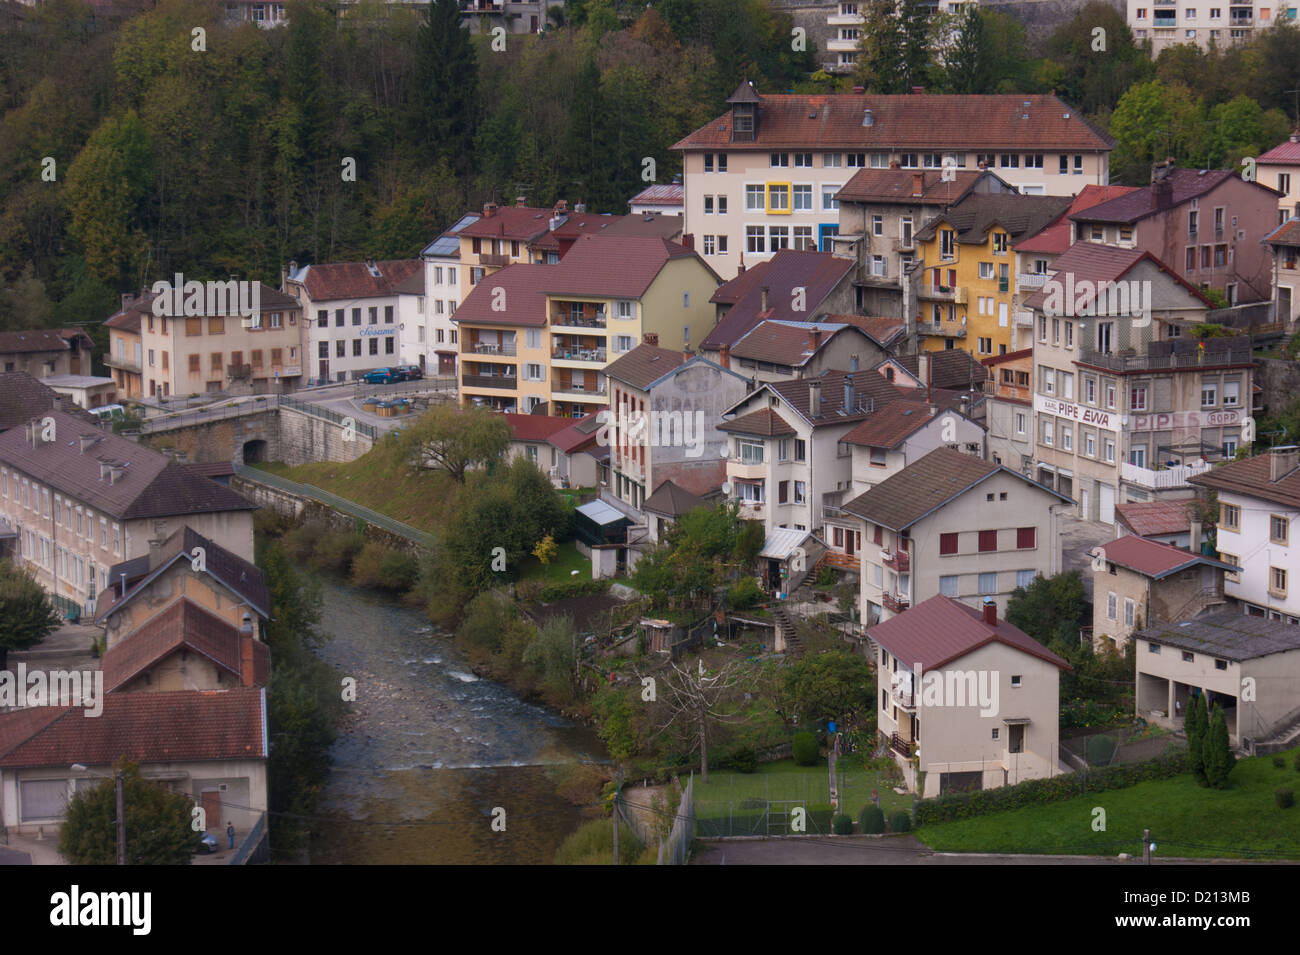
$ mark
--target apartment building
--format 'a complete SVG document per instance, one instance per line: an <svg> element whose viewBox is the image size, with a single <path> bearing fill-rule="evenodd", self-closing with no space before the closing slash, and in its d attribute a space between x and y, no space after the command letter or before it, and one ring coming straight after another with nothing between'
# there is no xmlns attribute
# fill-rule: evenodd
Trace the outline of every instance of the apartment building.
<svg viewBox="0 0 1300 955"><path fill-rule="evenodd" d="M1280 195L1278 199L1277 221L1279 225L1289 218L1300 216L1300 130L1297 130L1284 142L1260 155L1256 160L1256 178L1265 185L1275 189Z"/></svg>
<svg viewBox="0 0 1300 955"><path fill-rule="evenodd" d="M244 23L251 23L263 29L269 29L280 26L288 26L287 3L278 3L258 2L258 0L222 0L224 20L229 25Z"/></svg>
<svg viewBox="0 0 1300 955"><path fill-rule="evenodd" d="M844 514L856 520L861 534L860 608L865 621L886 620L938 594L976 606L990 597L1004 610L1014 588L1028 585L1036 575L1051 576L1060 568L1058 515L1071 499L1007 468L951 447L941 445L842 505Z"/></svg>
<svg viewBox="0 0 1300 955"><path fill-rule="evenodd" d="M1240 3L1236 2L1205 4L1195 0L1127 0L1127 22L1137 43L1150 42L1152 57L1157 56L1166 48L1181 44L1195 44L1204 50L1212 45L1220 48L1251 39L1257 30L1282 21L1295 21L1298 10L1288 2L1279 4L1265 0Z"/></svg>
<svg viewBox="0 0 1300 955"><path fill-rule="evenodd" d="M1220 560L1236 569L1226 572L1224 594L1242 613L1300 624L1300 585L1291 589L1292 573L1300 574L1300 549L1291 544L1291 531L1300 532L1300 451L1294 446L1285 446L1238 461L1231 462L1189 479L1193 485L1218 492L1219 517L1216 529L1216 544Z"/></svg>
<svg viewBox="0 0 1300 955"><path fill-rule="evenodd" d="M861 291L859 307L870 314L902 316L915 309L907 274L918 254L917 233L926 227L944 208L961 202L969 194L1013 193L1017 190L989 170L953 170L945 180L945 172L904 170L895 160L888 169L859 169L835 197L839 205L840 233L829 238L834 251L856 258L858 272L854 282Z"/></svg>
<svg viewBox="0 0 1300 955"><path fill-rule="evenodd" d="M1094 649L1122 651L1135 631L1161 623L1177 623L1222 607L1224 603L1224 572L1232 572L1232 566L1202 554L1134 535L1127 535L1093 548L1093 608L1092 637Z"/></svg>
<svg viewBox="0 0 1300 955"><path fill-rule="evenodd" d="M620 217L588 214L580 203L571 212L565 200L558 201L553 209L529 207L521 196L514 206L499 206L495 203L485 203L481 216L459 228L460 300L464 301L474 286L497 270L511 264L556 264L581 235L598 233L602 225L609 225ZM555 237L548 234L559 230L564 231Z"/></svg>
<svg viewBox="0 0 1300 955"><path fill-rule="evenodd" d="M860 168L888 169L893 161L908 170L941 170L946 161L958 170L977 170L981 161L1023 192L1070 196L1088 183L1105 184L1109 177L1109 154L1115 143L1054 95L826 95L760 94L746 81L728 98L729 111L673 145L683 153L686 231L701 238L704 257L726 279L738 274L741 263L751 266L784 249L829 249L829 237L841 231L837 195Z"/></svg>
<svg viewBox="0 0 1300 955"><path fill-rule="evenodd" d="M1192 496L1186 479L1209 468L1208 462L1235 455L1252 393L1254 360L1248 335L1192 341L1186 329L1203 320L1209 302L1194 288L1148 252L1079 242L1059 258L1045 286L1025 301L1037 320L1033 350L1034 470L1036 480L1078 500L1080 517L1113 524L1116 502ZM1141 301L1148 315L1130 316L1131 305ZM1097 290L1094 298L1085 297L1084 290Z"/></svg>
<svg viewBox="0 0 1300 955"><path fill-rule="evenodd" d="M1265 240L1273 259L1273 321L1283 323L1285 332L1293 333L1300 318L1300 218L1291 218L1270 233Z"/></svg>
<svg viewBox="0 0 1300 955"><path fill-rule="evenodd" d="M985 415L988 455L993 463L1002 464L1027 476L1032 475L1033 447L1032 436L1033 406L1032 389L1033 351L1032 347L982 360L993 375L986 386Z"/></svg>
<svg viewBox="0 0 1300 955"><path fill-rule="evenodd" d="M251 559L253 547L252 512L256 507L238 494L131 440L91 427L79 417L51 409L33 423L0 433L0 514L17 535L17 558L25 561L62 610L87 614L104 586L110 567L149 553L150 543L186 525L244 559Z"/></svg>
<svg viewBox="0 0 1300 955"><path fill-rule="evenodd" d="M865 20L864 13L867 5L865 0L844 0L832 3L825 21L830 32L822 51L828 55L822 60L822 69L831 74L852 73L856 67ZM941 11L955 15L967 4L978 4L978 0L936 0L926 4L931 14Z"/></svg>
<svg viewBox="0 0 1300 955"><path fill-rule="evenodd" d="M456 374L458 353L457 330L452 318L460 301L459 254L459 231L479 218L475 213L464 216L420 252L421 267L394 286L398 299L398 351L400 363L418 365L426 376L452 376Z"/></svg>
<svg viewBox="0 0 1300 955"><path fill-rule="evenodd" d="M725 481L727 435L718 429L722 414L750 390L748 379L703 357L643 343L610 364L605 371L610 384L610 427L604 437L610 448L611 493L637 511L667 480L690 495L702 496L716 490Z"/></svg>
<svg viewBox="0 0 1300 955"><path fill-rule="evenodd" d="M855 324L828 321L808 322L763 321L729 348L724 343L717 353L722 367L734 367L756 382L814 378L829 370L851 370L872 365L887 354L870 335Z"/></svg>
<svg viewBox="0 0 1300 955"><path fill-rule="evenodd" d="M935 596L893 619L872 626L866 633L873 643L879 674L878 735L896 757L910 787L925 799L951 792L990 789L1031 779L1052 777L1062 772L1059 742L1059 676L1070 664L1001 618L991 600L974 609L944 596ZM920 757L914 768L911 756Z"/></svg>
<svg viewBox="0 0 1300 955"><path fill-rule="evenodd" d="M414 259L297 266L291 261L284 287L307 315L304 345L313 364L310 378L317 384L352 380L375 368L405 363L398 349L401 331L399 316L402 284L422 270L422 261ZM412 355L411 363L423 366L422 355Z"/></svg>
<svg viewBox="0 0 1300 955"><path fill-rule="evenodd" d="M548 25L548 12L553 7L563 8L563 3L550 0L461 0L461 12L463 20L471 33L491 34L494 29L501 26L509 34L538 34ZM408 0L421 5L429 0Z"/></svg>
<svg viewBox="0 0 1300 955"><path fill-rule="evenodd" d="M0 332L0 370L6 373L22 372L37 378L70 375L89 375L91 371L93 342L85 332L75 328L63 329L42 329Z"/></svg>
<svg viewBox="0 0 1300 955"><path fill-rule="evenodd" d="M103 361L111 369L121 397L134 399L194 395L209 392L256 394L296 391L304 374L301 304L293 297L257 282L260 312L235 306L232 294L228 308L219 304L213 314L174 316L154 314L155 294L122 295L122 308L103 323L109 327L110 351Z"/></svg>
<svg viewBox="0 0 1300 955"><path fill-rule="evenodd" d="M962 348L981 358L1011 351L1012 342L1011 320L1016 259L1011 250L1013 240L1034 234L1067 209L1071 200L1067 197L1012 194L972 194L944 209L918 232L919 252L915 272L918 332L923 350Z"/></svg>
<svg viewBox="0 0 1300 955"><path fill-rule="evenodd" d="M1065 212L1034 234L1023 236L1011 244L1016 257L1014 294L1012 300L1013 325L1012 350L1017 351L1032 347L1033 329L1033 314L1023 307L1024 299L1041 288L1055 259L1069 249L1074 242L1075 227L1069 216L1115 198L1137 191L1138 187L1088 184L1075 196Z"/></svg>
<svg viewBox="0 0 1300 955"><path fill-rule="evenodd" d="M1153 166L1151 185L1069 215L1075 226L1075 240L1148 251L1193 286L1223 290L1230 305L1271 299L1272 261L1262 241L1275 228L1279 192L1258 182L1246 181L1234 171L1177 169L1170 160Z"/></svg>

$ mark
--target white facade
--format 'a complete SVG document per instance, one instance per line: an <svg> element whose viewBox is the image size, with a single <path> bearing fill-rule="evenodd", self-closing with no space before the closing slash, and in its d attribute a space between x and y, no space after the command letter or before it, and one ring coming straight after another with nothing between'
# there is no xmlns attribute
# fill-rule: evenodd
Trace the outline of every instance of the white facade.
<svg viewBox="0 0 1300 955"><path fill-rule="evenodd" d="M1300 550L1295 535L1300 534L1300 510L1276 503L1219 490L1220 518L1217 527L1217 548L1223 561L1242 567L1238 573L1225 575L1224 595L1241 603L1244 613L1300 624Z"/></svg>
<svg viewBox="0 0 1300 955"><path fill-rule="evenodd" d="M1212 42L1219 47L1250 40L1257 29L1266 27L1281 20L1296 20L1298 11L1291 0L1280 3L1263 0L1243 3L1219 0L1127 0L1127 22L1137 42L1150 41L1153 57L1169 46L1193 43L1204 49Z"/></svg>

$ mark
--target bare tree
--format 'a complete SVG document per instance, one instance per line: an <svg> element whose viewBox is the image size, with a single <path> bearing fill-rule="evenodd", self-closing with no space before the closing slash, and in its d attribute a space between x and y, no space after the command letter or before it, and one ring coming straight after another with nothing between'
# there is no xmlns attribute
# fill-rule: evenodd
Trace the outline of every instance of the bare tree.
<svg viewBox="0 0 1300 955"><path fill-rule="evenodd" d="M732 692L750 677L749 667L739 660L728 663L715 673L707 672L702 657L694 668L673 662L662 680L663 688L662 700L667 710L668 718L660 727L661 732L666 731L675 724L693 727L691 734L701 758L701 783L708 784L708 746L711 722L738 722L739 716L731 711Z"/></svg>

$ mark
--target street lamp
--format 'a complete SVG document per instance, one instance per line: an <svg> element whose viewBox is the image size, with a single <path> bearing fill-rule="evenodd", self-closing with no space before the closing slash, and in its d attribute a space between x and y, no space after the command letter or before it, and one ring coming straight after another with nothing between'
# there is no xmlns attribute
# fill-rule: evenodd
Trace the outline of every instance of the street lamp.
<svg viewBox="0 0 1300 955"><path fill-rule="evenodd" d="M117 865L122 866L126 865L126 839L124 801L124 771L118 769L112 777L91 771L82 763L73 763L71 769L76 772L85 773L103 779L113 779L115 786L116 814L115 826L116 830Z"/></svg>

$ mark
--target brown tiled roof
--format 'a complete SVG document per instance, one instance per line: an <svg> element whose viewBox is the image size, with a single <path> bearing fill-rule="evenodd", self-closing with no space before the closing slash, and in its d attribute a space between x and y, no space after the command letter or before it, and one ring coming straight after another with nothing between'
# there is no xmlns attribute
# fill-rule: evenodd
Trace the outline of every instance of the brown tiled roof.
<svg viewBox="0 0 1300 955"><path fill-rule="evenodd" d="M1257 158L1256 163L1265 165L1274 164L1288 165L1293 164L1300 164L1300 134L1293 134L1289 139L1270 149Z"/></svg>
<svg viewBox="0 0 1300 955"><path fill-rule="evenodd" d="M393 285L392 290L395 294L408 294L423 295L425 288L425 277L423 268L417 268L405 279Z"/></svg>
<svg viewBox="0 0 1300 955"><path fill-rule="evenodd" d="M951 390L966 390L973 384L977 389L991 376L987 369L970 353L960 349L945 349L928 352L930 387ZM894 361L919 381L919 355L913 354L894 357L885 361ZM921 386L927 383L921 379Z"/></svg>
<svg viewBox="0 0 1300 955"><path fill-rule="evenodd" d="M51 329L37 329L35 330L11 331L0 332L0 353L23 353L57 351L69 351L70 346L66 336L59 331Z"/></svg>
<svg viewBox="0 0 1300 955"><path fill-rule="evenodd" d="M1285 221L1266 237L1264 241L1277 245L1300 246L1300 218L1292 217Z"/></svg>
<svg viewBox="0 0 1300 955"><path fill-rule="evenodd" d="M770 266L772 260L764 260L738 273L736 277L723 283L711 297L710 301L716 304L725 305L735 305L751 288L762 284L762 280Z"/></svg>
<svg viewBox="0 0 1300 955"><path fill-rule="evenodd" d="M105 320L104 324L109 327L128 332L140 333L141 318L152 313L152 303L156 296L151 292L146 290L136 297L132 303L124 307Z"/></svg>
<svg viewBox="0 0 1300 955"><path fill-rule="evenodd" d="M82 427L91 426L97 429L101 422L94 416L74 405L71 400L61 396L39 380L24 372L0 373L0 432L14 428L51 409L61 407L80 422Z"/></svg>
<svg viewBox="0 0 1300 955"><path fill-rule="evenodd" d="M105 653L102 662L106 690L111 692L128 683L175 651L184 647L203 656L232 675L237 685L242 684L241 634L237 628L185 598L174 601ZM269 675L269 650L265 643L254 639L252 685L265 686Z"/></svg>
<svg viewBox="0 0 1300 955"><path fill-rule="evenodd" d="M1133 223L1166 210L1157 209L1153 189L1148 187L1135 189L1131 192L1069 216L1072 221L1126 224ZM1236 176L1233 170L1216 170L1172 169L1167 176L1173 182L1172 203L1169 208L1173 208L1209 192L1222 183ZM1257 182L1253 184L1276 194L1273 190Z"/></svg>
<svg viewBox="0 0 1300 955"><path fill-rule="evenodd" d="M569 454L588 449L597 442L597 431L600 426L598 415L607 406L600 406L578 420L568 419L572 422L566 427L550 435L546 441L562 453Z"/></svg>
<svg viewBox="0 0 1300 955"><path fill-rule="evenodd" d="M1072 669L1068 662L1001 618L991 625L984 621L982 611L942 595L936 595L901 614L868 629L866 635L909 667L919 664L923 670L936 670L988 644L997 642L1050 663L1062 670Z"/></svg>
<svg viewBox="0 0 1300 955"><path fill-rule="evenodd" d="M605 295L626 298L640 298L671 259L692 258L704 264L695 252L671 241L656 237L599 235L579 237L557 265L550 266L546 290L550 294Z"/></svg>
<svg viewBox="0 0 1300 955"><path fill-rule="evenodd" d="M780 396L802 417L816 426L847 423L863 419L885 403L911 397L912 393L893 385L877 372L869 369L856 372L840 371L827 371L818 377L769 383L765 387ZM811 417L810 382L821 382L821 413L815 419ZM855 408L844 409L844 387L846 380L853 382Z"/></svg>
<svg viewBox="0 0 1300 955"><path fill-rule="evenodd" d="M730 111L673 145L674 149L693 150L716 149L765 151L774 148L881 150L963 149L968 150L1041 150L1081 152L1109 152L1116 141L1093 127L1079 113L1055 96L1038 94L962 95L867 95L853 94L787 95L761 94L757 136L752 144L732 143ZM864 127L864 109L872 109L873 125Z"/></svg>
<svg viewBox="0 0 1300 955"><path fill-rule="evenodd" d="M1241 460L1220 465L1207 472L1188 478L1189 483L1226 492L1242 495L1295 508L1300 508L1300 468L1293 469L1275 482L1270 480L1270 454L1259 454Z"/></svg>
<svg viewBox="0 0 1300 955"><path fill-rule="evenodd" d="M783 418L770 408L761 408L731 420L725 420L717 424L718 430L767 437L797 434L796 430Z"/></svg>
<svg viewBox="0 0 1300 955"><path fill-rule="evenodd" d="M947 205L958 201L986 171L958 170L951 182L944 181L940 170L882 169L863 168L859 170L840 191L836 198L841 201L855 201L873 203L901 203L911 205ZM915 175L922 176L921 196L915 195Z"/></svg>
<svg viewBox="0 0 1300 955"><path fill-rule="evenodd" d="M205 571L230 591L240 597L264 618L271 616L271 598L262 571L253 564L186 526L175 531L163 541L158 561L153 564L148 554L111 566L105 581L105 588L97 602L96 622L102 622L111 614L135 598L153 580L177 560L192 562L195 548L203 548ZM123 596L120 591L123 574L126 578L127 593Z"/></svg>
<svg viewBox="0 0 1300 955"><path fill-rule="evenodd" d="M905 322L900 318L876 317L852 315L840 313L829 313L821 317L824 322L851 324L865 332L882 349L888 348L905 330Z"/></svg>
<svg viewBox="0 0 1300 955"><path fill-rule="evenodd" d="M299 280L313 302L345 300L390 296L396 294L396 286L422 270L420 259L378 261L374 264L380 275L372 274L367 264L362 262L321 264L308 266L299 273Z"/></svg>
<svg viewBox="0 0 1300 955"><path fill-rule="evenodd" d="M668 373L684 364L688 359L684 352L642 343L604 368L605 376L619 381L645 391L651 384Z"/></svg>
<svg viewBox="0 0 1300 955"><path fill-rule="evenodd" d="M568 213L564 222L555 229L546 233L530 243L529 248L535 251L559 251L565 241L571 242L583 236L605 234L606 230L612 227L624 217L607 214L585 213Z"/></svg>
<svg viewBox="0 0 1300 955"><path fill-rule="evenodd" d="M642 504L642 510L671 517L678 517L704 504L704 500L679 486L671 480L664 480L658 487Z"/></svg>
<svg viewBox="0 0 1300 955"><path fill-rule="evenodd" d="M782 249L770 259L763 274L745 282L745 290L732 308L705 337L702 348L720 348L723 343L731 347L760 322L768 319L803 321L818 314L822 302L854 270L854 261L828 253ZM803 301L806 311L795 312L792 290L804 288ZM770 289L768 311L762 311L762 286Z"/></svg>
<svg viewBox="0 0 1300 955"><path fill-rule="evenodd" d="M556 265L526 264L520 263L505 266L489 275L475 285L457 309L452 321L459 323L544 327L547 323L544 290ZM505 291L504 310L496 312L493 308L497 288Z"/></svg>
<svg viewBox="0 0 1300 955"><path fill-rule="evenodd" d="M1069 248L1073 240L1073 226L1068 217L1074 213L1088 209L1117 197L1136 191L1140 187L1088 184L1076 195L1068 208L1050 223L1031 235L1012 243L1017 252L1035 252L1049 254L1060 254Z"/></svg>
<svg viewBox="0 0 1300 955"><path fill-rule="evenodd" d="M1088 242L1076 242L1051 265L1052 275L1042 287L1026 297L1022 306L1032 309L1044 307L1049 291L1064 290L1068 275L1072 274L1076 285L1085 281L1096 283L1119 280L1142 261L1149 261L1183 287L1196 299L1208 307L1214 304L1197 289L1148 251L1122 248Z"/></svg>
<svg viewBox="0 0 1300 955"><path fill-rule="evenodd" d="M957 242L980 244L987 242L988 236L995 225L1005 230L1013 238L1034 234L1067 210L1071 203L1070 197L1010 194L986 194L974 193L947 209L916 232L917 240L927 240L936 235L942 224L948 224L957 232Z"/></svg>
<svg viewBox="0 0 1300 955"><path fill-rule="evenodd" d="M102 714L88 719L83 707L42 707L40 716L34 719L27 710L0 716L0 767L8 769L55 767L66 770L73 762L102 767L124 757L142 763L209 760L262 759L267 757L264 694L262 687L241 687L223 691L184 691L153 693L109 693L104 696Z"/></svg>
<svg viewBox="0 0 1300 955"><path fill-rule="evenodd" d="M1132 502L1116 505L1115 511L1120 523L1129 528L1133 534L1146 537L1176 534L1190 531L1191 510L1195 502L1187 500L1155 500L1144 502Z"/></svg>
<svg viewBox="0 0 1300 955"><path fill-rule="evenodd" d="M846 434L842 440L850 444L891 449L895 448L913 433L932 421L934 416L930 414L930 405L922 401L900 400L886 404Z"/></svg>
<svg viewBox="0 0 1300 955"><path fill-rule="evenodd" d="M1202 564L1230 571L1234 569L1232 566L1194 552L1132 534L1100 544L1088 552L1093 556L1102 554L1107 561L1158 580L1189 567Z"/></svg>
<svg viewBox="0 0 1300 955"><path fill-rule="evenodd" d="M1070 499L1025 478L1014 471L971 455L941 446L842 506L844 510L895 531L902 531L963 493L999 471L1003 471L1063 501Z"/></svg>
<svg viewBox="0 0 1300 955"><path fill-rule="evenodd" d="M33 446L25 428L13 428L0 435L0 460L41 482L120 520L253 509L257 507L233 490L195 474L160 453L112 433L91 428L82 420L61 411L52 411L56 440ZM102 460L110 460L124 465L123 475L114 482L100 476ZM98 439L86 452L80 451L79 435L92 434Z"/></svg>
<svg viewBox="0 0 1300 955"><path fill-rule="evenodd" d="M817 323L801 322L765 321L756 326L732 346L731 353L734 357L774 363L794 367L800 367L805 364L832 339L852 326L843 324L824 322ZM816 348L811 347L810 340L813 329L819 331L819 340Z"/></svg>
<svg viewBox="0 0 1300 955"><path fill-rule="evenodd" d="M516 441L545 441L552 435L572 425L572 419L540 415L509 413L502 413L510 428L512 439Z"/></svg>
<svg viewBox="0 0 1300 955"><path fill-rule="evenodd" d="M684 186L678 182L669 184L657 184L646 187L629 201L629 205L635 204L646 205L682 205L684 201Z"/></svg>
<svg viewBox="0 0 1300 955"><path fill-rule="evenodd" d="M627 235L649 237L657 237L670 240L677 240L683 232L684 218L679 215L653 214L646 213L642 214L622 216L602 230L602 235Z"/></svg>
<svg viewBox="0 0 1300 955"><path fill-rule="evenodd" d="M499 208L490 216L485 215L458 232L458 237L499 238L522 241L530 241L550 230L549 221L556 215L552 209L543 208L506 206Z"/></svg>

